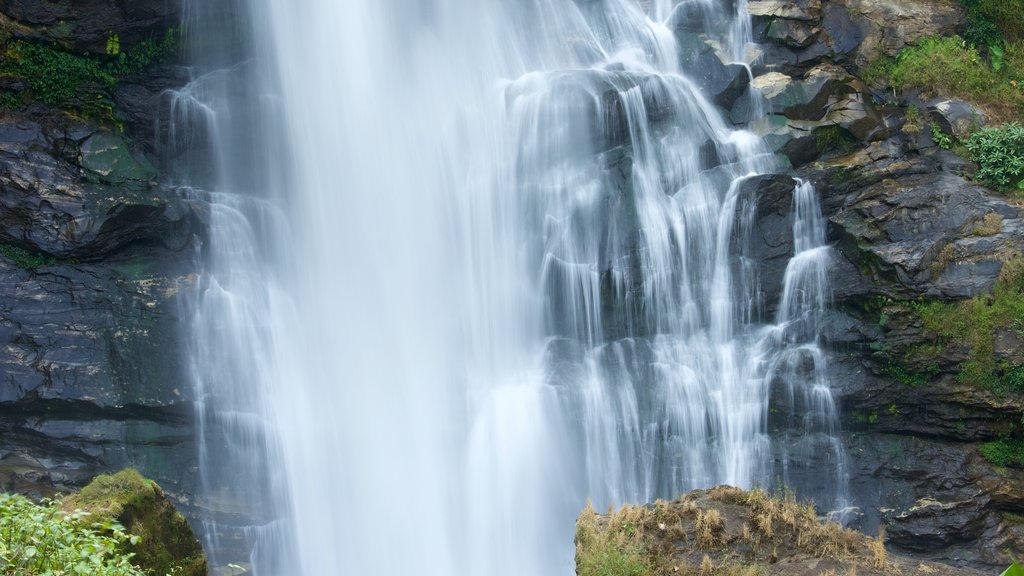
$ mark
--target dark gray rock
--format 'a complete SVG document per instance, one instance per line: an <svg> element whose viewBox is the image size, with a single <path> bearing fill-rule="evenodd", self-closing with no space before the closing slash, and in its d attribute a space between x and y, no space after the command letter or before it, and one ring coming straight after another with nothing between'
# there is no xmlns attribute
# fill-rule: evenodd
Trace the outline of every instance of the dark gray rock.
<svg viewBox="0 0 1024 576"><path fill-rule="evenodd" d="M152 179L156 173L145 158L136 156L120 136L82 126L71 126L55 137L31 120L8 117L0 123L0 133L8 137L0 142L0 242L61 258L85 261L101 259L132 243L150 243L178 249L203 227L190 203L178 198L174 190L159 186Z"/></svg>
<svg viewBox="0 0 1024 576"><path fill-rule="evenodd" d="M863 514L858 527L872 534L884 522L888 544L899 552L916 554L955 565L987 567L995 573L1005 568L1024 548L1018 521L1012 513L1024 505L1024 474L1016 470L997 470L980 458L972 445L945 442L924 438L865 431L847 435L852 497L858 503ZM872 429L869 413L863 426Z"/></svg>
<svg viewBox="0 0 1024 576"><path fill-rule="evenodd" d="M107 41L116 32L123 50L142 40L153 37L161 37L167 29L179 24L181 6L178 0L76 0L72 2L63 2L28 0L3 0L0 4L0 12L15 22L6 28L16 37L60 43L76 51L83 51L99 55L107 54Z"/></svg>
<svg viewBox="0 0 1024 576"><path fill-rule="evenodd" d="M1024 246L1019 209L952 174L933 173L907 176L885 180L869 186L847 199L845 205L830 217L835 237L847 248L846 255L856 264L868 267L881 276L888 276L910 291L929 296L960 297L977 295L991 289L1002 266L998 254L1002 252L1019 253ZM981 227L987 218L1000 221L1000 230L992 235L979 237Z"/></svg>
<svg viewBox="0 0 1024 576"><path fill-rule="evenodd" d="M790 176L776 174L758 176L746 179L740 185L738 192L737 217L753 208L754 218L749 230L738 227L733 239L734 243L743 243L734 247L734 252L741 254L752 263L760 285L766 312L772 315L777 308L781 293L786 266L793 253L792 220L793 193L797 182Z"/></svg>
<svg viewBox="0 0 1024 576"><path fill-rule="evenodd" d="M730 109L741 95L745 93L750 81L750 73L747 67L741 64L727 62L727 58L719 53L712 44L706 41L705 36L690 32L683 32L675 34L679 43L680 65L690 79L695 82L703 94L716 104L726 110Z"/></svg>

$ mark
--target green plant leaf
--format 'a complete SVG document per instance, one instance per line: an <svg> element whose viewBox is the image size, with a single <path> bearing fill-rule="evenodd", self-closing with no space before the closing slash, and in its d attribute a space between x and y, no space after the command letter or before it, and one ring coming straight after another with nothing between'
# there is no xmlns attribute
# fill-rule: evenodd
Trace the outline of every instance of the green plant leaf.
<svg viewBox="0 0 1024 576"><path fill-rule="evenodd" d="M1007 570L1003 572L1000 576L1024 576L1024 567L1020 566L1017 562L1013 562L1013 563Z"/></svg>

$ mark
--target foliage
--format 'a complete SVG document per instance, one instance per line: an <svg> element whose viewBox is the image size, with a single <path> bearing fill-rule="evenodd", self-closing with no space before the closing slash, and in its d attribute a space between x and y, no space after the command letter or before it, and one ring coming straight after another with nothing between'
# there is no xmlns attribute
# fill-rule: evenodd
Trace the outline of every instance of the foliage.
<svg viewBox="0 0 1024 576"><path fill-rule="evenodd" d="M1001 125L1001 126L983 129L971 135L966 144L972 158L979 166L975 175L977 179L996 188L1003 189L1014 187L1024 190L1024 127L1015 122Z"/></svg>
<svg viewBox="0 0 1024 576"><path fill-rule="evenodd" d="M853 137L848 132L838 125L831 125L816 129L813 133L817 150L819 154L823 154L831 150L836 149L844 151L851 147L854 141Z"/></svg>
<svg viewBox="0 0 1024 576"><path fill-rule="evenodd" d="M143 576L143 572L131 564L132 554L123 551L125 546L137 538L125 533L123 526L109 519L88 523L90 514L80 511L65 514L58 503L48 501L38 506L20 495L0 495L0 574L7 576L38 574L57 576L85 575L92 576Z"/></svg>
<svg viewBox="0 0 1024 576"><path fill-rule="evenodd" d="M7 50L3 71L23 77L36 100L48 105L59 105L68 102L85 90L95 91L113 88L116 84L116 78L107 71L98 59L68 53L49 46L21 41L17 41L10 44Z"/></svg>
<svg viewBox="0 0 1024 576"><path fill-rule="evenodd" d="M877 74L888 73L892 86L900 90L921 89L942 97L962 98L977 103L991 112L998 118L1010 119L1024 114L1024 96L1015 77L1016 71L1007 66L1004 70L997 72L988 66L977 49L958 36L943 38L932 38L924 40L920 45L905 49L891 65L874 64L866 69Z"/></svg>
<svg viewBox="0 0 1024 576"><path fill-rule="evenodd" d="M124 51L118 34L112 33L108 38L105 57L74 54L54 45L29 42L21 40L9 40L0 58L0 73L20 77L25 81L30 96L43 104L79 110L92 116L113 120L111 94L120 79L137 75L148 67L167 58L178 51L179 35L177 28L170 28L159 38L148 38Z"/></svg>
<svg viewBox="0 0 1024 576"><path fill-rule="evenodd" d="M995 353L995 336L997 331L1012 328L1024 315L1024 258L1018 256L1004 263L1003 270L992 294L980 296L958 303L948 303L936 301L915 304L915 308L927 329L938 336L944 345L969 349L969 357L961 366L959 379L970 384L987 387L997 393L1024 392L1024 368L997 360Z"/></svg>
<svg viewBox="0 0 1024 576"><path fill-rule="evenodd" d="M952 148L954 140L952 136L943 132L940 126L935 122L931 122L930 127L932 138L937 145L942 148L947 150Z"/></svg>
<svg viewBox="0 0 1024 576"><path fill-rule="evenodd" d="M576 535L577 549L576 555L577 573L581 576L646 576L649 572L636 524L632 522L618 522L603 531L599 530L597 516L590 503L578 519ZM626 514L625 507L619 514Z"/></svg>
<svg viewBox="0 0 1024 576"><path fill-rule="evenodd" d="M5 244L0 244L0 255L10 260L17 266L27 270L31 270L43 266L53 265L56 261L54 258L45 255L35 254L16 246Z"/></svg>
<svg viewBox="0 0 1024 576"><path fill-rule="evenodd" d="M988 41L983 44L994 44L992 33L989 28L995 28L998 35L994 39L999 40L1004 38L1009 41L1024 39L1024 0L962 0L962 4L967 8L970 25L968 34L980 35L979 39Z"/></svg>
<svg viewBox="0 0 1024 576"><path fill-rule="evenodd" d="M149 38L141 41L127 51L118 50L115 54L116 58L107 64L107 68L111 73L120 78L137 75L150 66L165 60L177 52L179 48L179 32L177 28L169 28L161 38Z"/></svg>
<svg viewBox="0 0 1024 576"><path fill-rule="evenodd" d="M996 466L1007 467L1024 467L1024 440L1018 439L1001 439L983 444L980 448L981 453L985 459Z"/></svg>

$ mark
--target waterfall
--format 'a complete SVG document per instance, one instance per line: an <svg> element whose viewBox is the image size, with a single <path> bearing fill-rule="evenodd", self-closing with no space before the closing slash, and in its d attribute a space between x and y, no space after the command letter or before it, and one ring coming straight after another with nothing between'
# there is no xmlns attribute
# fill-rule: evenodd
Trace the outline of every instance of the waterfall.
<svg viewBox="0 0 1024 576"><path fill-rule="evenodd" d="M828 300L828 251L813 188L802 182L793 189L793 256L787 268L773 319L750 250L755 213L749 182L776 169L774 157L755 134L728 124L679 56L681 40L711 47L720 58L745 64L750 26L743 1L709 0L235 0L221 4L191 0L185 25L196 68L189 87L166 95L165 155L176 164L183 193L210 204L203 273L194 291L190 363L196 387L206 540L212 564L249 563L257 574L572 574L574 517L589 498L599 507L674 497L683 491L717 484L770 485L778 478L830 507L843 505L845 465L818 335ZM702 33L683 30L683 19L705 23ZM222 41L216 30L230 20L235 31Z"/></svg>

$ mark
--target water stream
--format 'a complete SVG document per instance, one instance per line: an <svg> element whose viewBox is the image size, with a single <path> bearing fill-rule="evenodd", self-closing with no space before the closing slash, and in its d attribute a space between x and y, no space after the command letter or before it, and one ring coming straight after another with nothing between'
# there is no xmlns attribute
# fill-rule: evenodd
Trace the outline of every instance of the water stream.
<svg viewBox="0 0 1024 576"><path fill-rule="evenodd" d="M572 575L573 521L588 498L598 507L676 497L682 491L724 483L739 485L808 484L798 469L818 466L810 492L824 507L842 507L845 469L818 333L828 301L828 249L813 186L793 185L793 250L777 303L767 304L751 248L757 198L750 198L752 178L776 171L775 159L756 135L728 123L681 63L681 45L712 45L725 62L746 58L750 26L743 1L717 0L237 0L213 7L195 0L185 22L196 64L195 80L183 91L168 94L167 155L178 160L183 191L210 203L210 235L203 249L205 270L196 290L190 366L197 386L207 546L213 564L249 561L257 574ZM238 31L226 40L210 40L228 19ZM708 23L701 35L680 26L683 17ZM772 431L769 403L787 424Z"/></svg>

